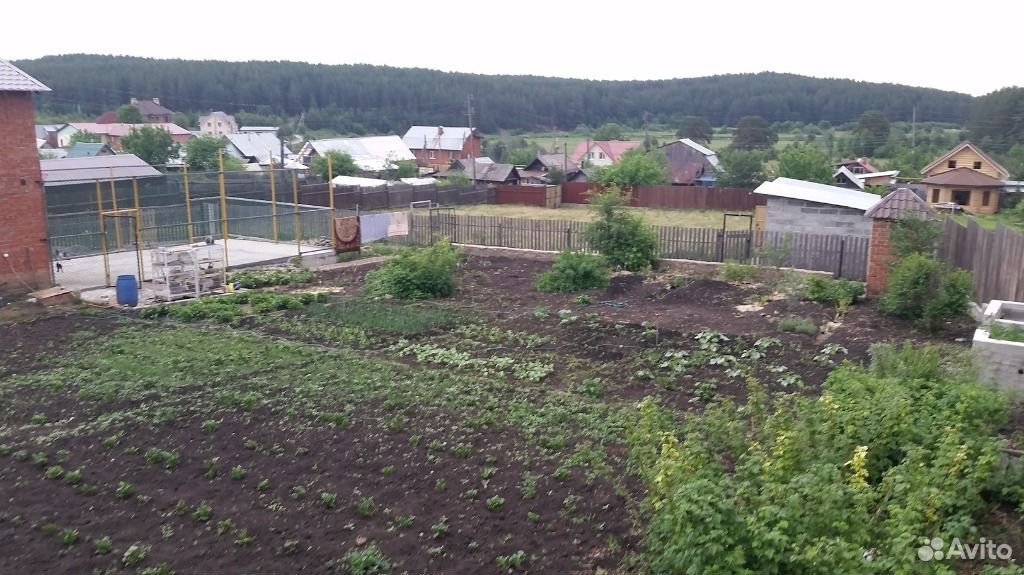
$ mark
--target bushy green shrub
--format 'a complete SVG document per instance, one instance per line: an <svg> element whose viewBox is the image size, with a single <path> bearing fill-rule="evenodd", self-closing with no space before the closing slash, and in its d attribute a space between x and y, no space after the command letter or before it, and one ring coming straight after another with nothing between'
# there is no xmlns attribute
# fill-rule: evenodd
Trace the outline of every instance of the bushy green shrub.
<svg viewBox="0 0 1024 575"><path fill-rule="evenodd" d="M377 297L389 295L396 298L416 300L451 296L455 290L454 273L460 257L460 252L445 238L428 248L420 249L404 249L377 269L370 272L366 277L365 292L368 296Z"/></svg>
<svg viewBox="0 0 1024 575"><path fill-rule="evenodd" d="M303 284L312 282L317 275L311 270L304 268L300 269L267 269L245 270L231 274L228 279L229 283L237 283L243 288L251 289L270 286Z"/></svg>
<svg viewBox="0 0 1024 575"><path fill-rule="evenodd" d="M865 294L865 286L862 282L858 282L845 279L836 279L819 276L811 276L806 280L805 289L805 295L808 300L835 305L849 305Z"/></svg>
<svg viewBox="0 0 1024 575"><path fill-rule="evenodd" d="M819 332L815 324L811 319L802 317L787 317L780 319L777 323L777 327L780 331L787 332L792 332L803 333L809 335L814 335Z"/></svg>
<svg viewBox="0 0 1024 575"><path fill-rule="evenodd" d="M953 269L943 266L943 272L938 291L926 305L920 323L926 328L932 330L938 329L944 320L963 316L967 314L969 302L973 293L973 277L971 273L962 269Z"/></svg>
<svg viewBox="0 0 1024 575"><path fill-rule="evenodd" d="M585 237L590 246L604 257L611 266L635 272L644 272L649 270L657 263L658 239L654 229L646 224L640 215L626 209L626 196L617 189L613 188L605 192L591 196L590 202L596 212L598 219L588 225L585 231Z"/></svg>
<svg viewBox="0 0 1024 575"><path fill-rule="evenodd" d="M550 270L539 275L535 284L538 290L549 292L571 292L589 289L602 288L608 286L611 269L602 257L575 252L566 252L561 253L552 266Z"/></svg>
<svg viewBox="0 0 1024 575"><path fill-rule="evenodd" d="M746 282L753 278L756 274L757 270L756 266L733 261L726 261L722 268L722 276L725 281L733 283L741 283Z"/></svg>
<svg viewBox="0 0 1024 575"><path fill-rule="evenodd" d="M879 310L886 314L911 319L917 319L923 316L925 306L930 294L934 293L937 289L941 265L936 259L920 254L913 254L899 260L892 265L888 275L888 286L878 303Z"/></svg>
<svg viewBox="0 0 1024 575"><path fill-rule="evenodd" d="M879 310L886 314L904 318L918 320L924 328L937 329L944 320L964 315L971 297L973 281L972 275L965 270L955 270L927 255L916 253L900 259L890 269L888 278L889 284L878 303Z"/></svg>
<svg viewBox="0 0 1024 575"><path fill-rule="evenodd" d="M890 243L896 256L900 258L915 254L932 255L942 232L941 226L936 221L913 217L907 217L892 224L891 231Z"/></svg>
<svg viewBox="0 0 1024 575"><path fill-rule="evenodd" d="M976 537L976 522L991 505L985 498L1000 465L998 430L1007 422L1009 410L1006 396L977 382L961 358L949 358L947 350L908 345L903 348L887 347L885 364L866 367L850 364L838 368L827 378L821 398L753 393L739 409L728 400L689 415L681 427L672 426L673 414L649 398L642 401L635 417L627 418L631 465L646 482L650 518L645 543L650 574L699 573L706 575L773 573L946 573L923 568L916 552L921 532L950 542L954 537ZM872 550L872 562L865 559L866 550Z"/></svg>

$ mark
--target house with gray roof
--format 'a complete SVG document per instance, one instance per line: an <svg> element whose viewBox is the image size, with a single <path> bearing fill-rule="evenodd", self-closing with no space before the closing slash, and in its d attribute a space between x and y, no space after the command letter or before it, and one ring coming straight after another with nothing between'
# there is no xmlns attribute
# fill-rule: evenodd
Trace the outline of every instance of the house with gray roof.
<svg viewBox="0 0 1024 575"><path fill-rule="evenodd" d="M445 169L454 161L481 156L482 139L476 132L467 127L421 126L412 126L402 138L405 144L414 155L419 165L440 171Z"/></svg>
<svg viewBox="0 0 1024 575"><path fill-rule="evenodd" d="M495 163L489 157L457 160L445 171L438 173L436 177L443 178L450 177L458 172L475 181L493 184L519 184L521 177L518 169L512 164Z"/></svg>
<svg viewBox="0 0 1024 575"><path fill-rule="evenodd" d="M398 161L413 161L417 158L402 139L395 135L352 138L338 138L308 141L299 152L300 161L306 165L310 165L315 157L323 155L329 151L337 151L345 153L351 157L360 171L370 173L379 173L393 168Z"/></svg>
<svg viewBox="0 0 1024 575"><path fill-rule="evenodd" d="M228 140L228 144L225 148L226 153L240 160L244 163L264 166L269 165L274 158L280 158L281 150L281 142L274 133L260 132L256 133L227 133L222 136Z"/></svg>

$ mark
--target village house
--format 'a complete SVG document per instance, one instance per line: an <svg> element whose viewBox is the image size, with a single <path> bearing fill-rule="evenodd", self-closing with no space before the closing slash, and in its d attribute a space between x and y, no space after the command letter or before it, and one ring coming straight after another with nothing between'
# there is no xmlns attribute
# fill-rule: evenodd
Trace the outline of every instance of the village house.
<svg viewBox="0 0 1024 575"><path fill-rule="evenodd" d="M921 184L926 186L925 198L929 205L962 210L978 214L993 214L999 210L999 197L1005 181L1008 177L1008 171L971 142L965 141L923 168Z"/></svg>
<svg viewBox="0 0 1024 575"><path fill-rule="evenodd" d="M99 136L101 143L107 144L116 151L122 150L121 139L135 129L146 126L161 129L169 132L173 141L182 145L194 136L191 132L172 123L140 124L108 123L91 123L81 122L67 124L58 131L57 138L59 147L66 147L70 145L72 136L78 133L85 132Z"/></svg>
<svg viewBox="0 0 1024 575"><path fill-rule="evenodd" d="M716 181L716 171L719 165L719 159L714 151L688 138L684 138L666 144L660 147L667 159L673 185L713 187Z"/></svg>
<svg viewBox="0 0 1024 575"><path fill-rule="evenodd" d="M414 155L419 165L429 167L434 170L443 170L450 165L453 161L480 156L482 139L475 131L467 127L421 126L412 126L402 138L405 144Z"/></svg>
<svg viewBox="0 0 1024 575"><path fill-rule="evenodd" d="M450 177L456 173L460 173L476 182L483 182L493 184L519 184L521 179L518 169L512 164L496 163L488 157L479 158L455 160L446 171L436 174L440 178Z"/></svg>
<svg viewBox="0 0 1024 575"><path fill-rule="evenodd" d="M4 265L0 267L0 294L21 293L51 285L51 275L44 196L33 111L33 94L51 90L6 60L0 60L0 166L0 206L0 251L3 255Z"/></svg>
<svg viewBox="0 0 1024 575"><path fill-rule="evenodd" d="M869 186L890 186L896 183L895 177L899 175L900 170L894 170L879 172L853 172L849 166L842 165L833 173L833 179L838 186L858 189L863 190Z"/></svg>
<svg viewBox="0 0 1024 575"><path fill-rule="evenodd" d="M565 181L579 170L578 166L570 161L564 154L541 154L523 168L518 170L521 177L522 183L533 184L550 184L554 183L549 177L549 172L553 169L558 169L562 175L562 181Z"/></svg>
<svg viewBox="0 0 1024 575"><path fill-rule="evenodd" d="M140 100L133 97L130 101L130 105L138 108L144 123L173 123L174 112L161 105L159 98ZM102 124L110 124L119 122L116 110L112 110L104 113L95 120L95 123Z"/></svg>
<svg viewBox="0 0 1024 575"><path fill-rule="evenodd" d="M65 157L70 158L101 156L107 156L115 154L114 150L107 144L102 143L80 142L76 142L67 149L67 153Z"/></svg>
<svg viewBox="0 0 1024 575"><path fill-rule="evenodd" d="M587 140L579 143L570 155L571 161L577 165L590 167L607 166L617 162L626 151L643 146L641 141L621 141L615 140L611 141Z"/></svg>
<svg viewBox="0 0 1024 575"><path fill-rule="evenodd" d="M222 111L214 111L199 117L199 130L202 135L212 135L216 136L236 133L239 131L237 123L234 117Z"/></svg>
<svg viewBox="0 0 1024 575"><path fill-rule="evenodd" d="M281 143L273 133L229 133L222 136L228 140L228 145L224 147L227 154L239 159L244 163L265 166L269 165L271 161L280 160L281 152Z"/></svg>
<svg viewBox="0 0 1024 575"><path fill-rule="evenodd" d="M872 166L867 159L862 157L847 160L843 160L834 164L834 167L838 170L844 167L854 174L864 174L878 172L879 170Z"/></svg>
<svg viewBox="0 0 1024 575"><path fill-rule="evenodd" d="M308 167L316 157L324 155L329 151L343 152L351 157L360 171L366 173L379 173L394 168L396 163L402 161L413 161L417 158L401 138L395 135L352 138L338 138L306 141L298 155L300 162Z"/></svg>

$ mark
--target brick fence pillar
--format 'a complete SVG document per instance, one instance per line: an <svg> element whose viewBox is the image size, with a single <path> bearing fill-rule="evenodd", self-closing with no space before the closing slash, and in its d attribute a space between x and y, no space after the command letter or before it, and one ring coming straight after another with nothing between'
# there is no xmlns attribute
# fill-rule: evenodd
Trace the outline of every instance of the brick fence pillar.
<svg viewBox="0 0 1024 575"><path fill-rule="evenodd" d="M5 91L0 87L0 294L20 294L51 285L50 260L46 229L46 216L40 164L35 138L32 93L27 91Z"/></svg>
<svg viewBox="0 0 1024 575"><path fill-rule="evenodd" d="M890 237L892 221L885 219L874 219L872 227L868 255L867 284L866 289L867 295L873 297L882 293L887 286L889 266L895 258L891 250Z"/></svg>

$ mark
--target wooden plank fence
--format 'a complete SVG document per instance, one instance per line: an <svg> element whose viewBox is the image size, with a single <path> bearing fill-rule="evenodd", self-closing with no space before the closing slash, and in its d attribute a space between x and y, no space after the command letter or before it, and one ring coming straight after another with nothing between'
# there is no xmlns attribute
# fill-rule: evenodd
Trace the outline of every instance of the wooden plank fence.
<svg viewBox="0 0 1024 575"><path fill-rule="evenodd" d="M837 276L862 281L866 279L868 247L868 238L810 234L738 230L725 231L720 228L693 228L654 226L659 239L659 257L713 262L730 261L830 272ZM550 251L574 250L589 251L585 236L586 222L570 220L534 220L518 218L461 215L442 209L427 215L413 215L410 234L403 242L414 244L428 244L445 236L455 243Z"/></svg>
<svg viewBox="0 0 1024 575"><path fill-rule="evenodd" d="M974 299L982 303L995 299L1024 301L1024 235L999 224L995 230L985 230L971 218L964 227L951 218L947 218L944 223L942 239L939 248L939 256L951 265L972 271L974 279Z"/></svg>
<svg viewBox="0 0 1024 575"><path fill-rule="evenodd" d="M508 185L500 184L495 186L494 204L518 204L531 205L553 209L561 206L561 186L529 185Z"/></svg>
<svg viewBox="0 0 1024 575"><path fill-rule="evenodd" d="M751 212L757 206L766 204L766 197L762 195L754 195L750 189L734 188L712 188L689 186L634 186L625 188L631 193L631 206L636 207L678 209L702 209L743 212ZM575 182L562 183L562 203L589 203L588 194L603 188L602 184Z"/></svg>

